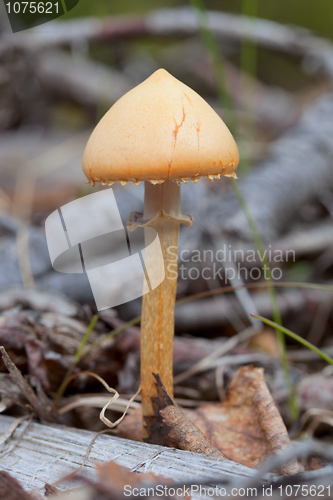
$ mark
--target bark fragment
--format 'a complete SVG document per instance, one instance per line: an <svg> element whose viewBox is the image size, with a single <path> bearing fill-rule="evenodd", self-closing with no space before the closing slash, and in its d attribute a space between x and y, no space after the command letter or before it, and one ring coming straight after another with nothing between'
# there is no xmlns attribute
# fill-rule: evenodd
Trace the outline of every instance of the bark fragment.
<svg viewBox="0 0 333 500"><path fill-rule="evenodd" d="M178 405L171 405L160 411L164 423L170 430L168 435L171 441L177 443L177 447L181 449L206 455L224 460L228 459L216 448L210 442L203 434L189 419L181 410Z"/></svg>
<svg viewBox="0 0 333 500"><path fill-rule="evenodd" d="M152 398L152 402L155 415L153 416L144 417L146 424L146 428L149 434L149 442L162 445L199 453L218 458L222 460L226 458L203 434L190 419L186 415L168 394L159 376L154 374L157 397Z"/></svg>

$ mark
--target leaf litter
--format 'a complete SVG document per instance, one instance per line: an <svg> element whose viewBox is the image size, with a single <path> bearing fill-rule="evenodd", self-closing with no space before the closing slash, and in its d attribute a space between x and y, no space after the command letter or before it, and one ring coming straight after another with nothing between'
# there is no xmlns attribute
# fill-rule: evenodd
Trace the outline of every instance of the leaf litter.
<svg viewBox="0 0 333 500"><path fill-rule="evenodd" d="M272 454L280 453L290 446L290 441L286 427L267 387L263 374L263 369L246 366L239 369L229 387L226 399L220 403L200 406L197 410L181 409L166 392L160 379L156 376L156 383L158 395L154 402L155 417L146 417L150 437L149 441L168 446L175 446L179 448L215 456L222 459L226 458L250 467L255 468ZM137 410L131 415L127 416L118 429L121 436L125 436L135 440L142 440L141 421L141 412ZM285 465L280 472L285 475L295 474L301 470L297 463L293 461ZM209 447L209 443L211 448L219 451L221 455L215 454Z"/></svg>
<svg viewBox="0 0 333 500"><path fill-rule="evenodd" d="M154 403L155 417L148 423L151 427L151 442L205 454L221 460L229 459L252 468L257 468L268 458L282 453L290 447L290 441L287 430L265 382L262 369L251 366L245 366L237 371L228 387L227 397L221 403L202 404L195 410L181 408L166 392L157 376L156 380L159 396ZM33 317L28 312L30 325L27 336L23 336L15 320L26 317L27 311L19 311L15 313L12 309L10 323L7 315L0 325L0 336L9 343L10 351L16 360L20 358L17 353L24 351L30 365L41 366L51 350L61 348L61 342L56 338L58 326L55 312L51 323L45 318L52 318L47 310ZM46 382L50 377L50 368L46 365L45 373L34 368L28 380L18 374L19 370L2 349L7 365L21 391L14 402L23 408L25 397L42 420L61 422L62 410L71 398L62 398L59 413L55 413L50 396L50 385ZM97 366L99 360L111 356L112 363L117 362L117 369L124 369L128 352L137 358L139 354L139 329L133 326L125 329L117 337L89 354L79 364L76 370L75 379L81 374L84 381L82 387L88 387L87 378L82 371L83 367ZM235 339L223 346L224 340L220 343L204 339L190 339L182 338L175 341L175 360L178 373L184 373L188 368L186 362L193 347L188 366L194 365L202 359L211 357L217 349L227 352L250 352L248 348L239 345L239 340ZM141 440L141 408L136 408L132 414L127 416L116 430L119 436L137 440ZM250 331L245 338L256 346L254 347L269 354L268 358L274 361L274 338L267 332L254 337ZM117 329L123 324L113 313L100 320L93 335L93 342L105 333L111 323ZM285 475L291 475L303 470L294 458L275 471ZM74 316L69 318L81 333L86 327L82 327L82 312L77 312L78 323ZM123 411L130 405L126 397L117 411ZM26 346L30 343L38 346L37 355ZM68 403L68 414L77 411L77 404L72 407ZM104 395L98 405L106 407L107 400ZM57 328L51 333L45 334L45 328ZM4 391L3 396L7 397L11 390ZM96 379L101 380L100 375L93 374ZM105 373L104 369L99 368L99 373ZM105 381L105 388L111 387ZM323 466L322 462L313 467ZM29 404L24 406L29 412ZM71 359L68 355L68 367ZM90 453L90 445L86 456ZM193 379L188 382L193 385ZM107 418L104 423L110 422ZM15 335L11 336L13 330Z"/></svg>

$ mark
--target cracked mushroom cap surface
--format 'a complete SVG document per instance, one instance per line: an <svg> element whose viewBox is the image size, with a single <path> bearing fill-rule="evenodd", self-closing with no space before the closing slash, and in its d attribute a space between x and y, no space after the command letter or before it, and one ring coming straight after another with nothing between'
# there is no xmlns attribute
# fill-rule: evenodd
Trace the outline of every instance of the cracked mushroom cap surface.
<svg viewBox="0 0 333 500"><path fill-rule="evenodd" d="M239 162L239 153L235 142L225 123L203 98L190 88L172 76L163 68L154 73L145 81L128 92L115 103L99 122L89 138L83 157L83 170L89 182L99 182L110 185L117 181L138 183L142 181L150 181L154 183L161 183L168 179L176 181L196 181L201 177L206 176L212 180L221 176L237 177L234 172Z"/></svg>

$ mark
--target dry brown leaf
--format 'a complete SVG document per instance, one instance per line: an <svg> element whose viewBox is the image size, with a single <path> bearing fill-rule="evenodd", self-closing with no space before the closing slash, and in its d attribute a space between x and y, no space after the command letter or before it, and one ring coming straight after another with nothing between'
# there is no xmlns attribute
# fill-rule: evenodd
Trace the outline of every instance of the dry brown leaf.
<svg viewBox="0 0 333 500"><path fill-rule="evenodd" d="M252 468L256 467L271 454L281 452L290 445L290 440L285 426L265 382L263 375L263 369L246 366L239 369L228 390L228 396L224 401L216 405L204 405L187 416L199 427L213 444L232 460ZM286 464L280 473L287 474L292 474L300 471L296 462L291 464Z"/></svg>
<svg viewBox="0 0 333 500"><path fill-rule="evenodd" d="M235 377L229 386L227 398L221 403L202 406L195 410L182 410L185 415L199 428L207 439L229 459L252 468L258 467L260 463L274 453L280 453L290 445L288 433L265 382L263 375L263 369L246 366L239 369ZM121 436L136 440L142 440L141 425L141 413L139 409L127 417L118 429ZM292 474L300 470L296 461L285 465L281 473L286 474Z"/></svg>
<svg viewBox="0 0 333 500"><path fill-rule="evenodd" d="M0 500L33 500L37 497L34 497L28 493L24 491L24 490L17 480L11 476L5 471L0 471Z"/></svg>

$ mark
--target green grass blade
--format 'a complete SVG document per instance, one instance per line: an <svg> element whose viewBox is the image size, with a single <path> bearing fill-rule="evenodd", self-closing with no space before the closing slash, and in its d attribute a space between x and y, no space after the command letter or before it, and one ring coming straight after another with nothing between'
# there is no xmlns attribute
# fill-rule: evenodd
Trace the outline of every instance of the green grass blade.
<svg viewBox="0 0 333 500"><path fill-rule="evenodd" d="M84 348L87 343L92 332L99 318L98 315L94 315L81 342L81 343L74 357L73 363L75 363L75 364L79 361Z"/></svg>
<svg viewBox="0 0 333 500"><path fill-rule="evenodd" d="M250 314L255 318L260 320L267 325L279 330L290 337L297 341L307 348L311 350L317 354L330 364L333 365L333 360L331 357L308 341L296 334L290 330L268 319L258 315Z"/></svg>
<svg viewBox="0 0 333 500"><path fill-rule="evenodd" d="M240 64L241 70L247 73L255 78L257 74L257 46L255 41L242 38L241 45ZM258 0L242 0L242 15L248 18L254 18L254 19L258 17Z"/></svg>
<svg viewBox="0 0 333 500"><path fill-rule="evenodd" d="M256 109L258 104L257 97L257 61L258 55L257 44L254 38L252 39L242 37L241 41L240 60L240 68L241 72L240 79L240 90L243 99L247 104L251 113L246 126L247 147L243 142L241 153L242 160L240 166L241 173L247 172L251 166L248 153L248 145L249 141L254 144L257 142L257 130ZM250 20L252 27L258 15L258 0L242 0L242 13L243 17L242 22L245 31L246 25ZM243 136L245 131L244 129Z"/></svg>
<svg viewBox="0 0 333 500"><path fill-rule="evenodd" d="M270 266L265 253L265 249L255 222L248 208L244 198L236 182L231 178L231 183L246 218L256 246L261 256L262 268L264 272L264 277L266 282L272 285L268 289L272 309L273 317L275 324L281 325L282 323L281 315L279 309L276 292L271 274ZM297 402L292 390L292 384L286 350L286 343L284 334L281 330L276 328L275 330L278 340L280 351L281 362L285 381L289 396L289 406L292 418L296 420L298 413Z"/></svg>
<svg viewBox="0 0 333 500"><path fill-rule="evenodd" d="M98 320L98 315L94 315L90 322L90 323L76 352L74 356L73 360L66 373L64 378L57 391L54 401L55 405L57 404L64 393L69 382L69 380L75 368L81 357L83 350L86 345L93 330Z"/></svg>
<svg viewBox="0 0 333 500"><path fill-rule="evenodd" d="M234 110L234 105L226 84L226 74L223 59L221 55L219 45L213 32L209 27L207 12L203 0L189 0L196 13L201 38L209 58L214 76L218 97L222 107L225 110ZM231 114L228 121L229 128L233 133L235 126L234 119Z"/></svg>
<svg viewBox="0 0 333 500"><path fill-rule="evenodd" d="M97 341L90 346L89 347L85 352L84 355L88 354L90 352L96 348L97 348L106 341L116 336L123 331L132 326L139 324L141 320L141 316L138 316L125 323L119 327L104 335Z"/></svg>

